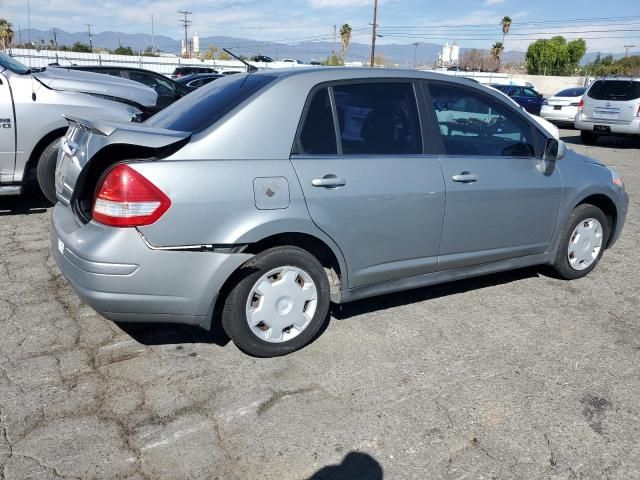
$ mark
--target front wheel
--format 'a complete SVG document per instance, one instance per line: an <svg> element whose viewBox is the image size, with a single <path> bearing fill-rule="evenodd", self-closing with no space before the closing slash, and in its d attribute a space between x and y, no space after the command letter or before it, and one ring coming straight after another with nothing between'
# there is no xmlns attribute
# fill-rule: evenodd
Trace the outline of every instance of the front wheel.
<svg viewBox="0 0 640 480"><path fill-rule="evenodd" d="M38 186L48 201L54 204L57 202L55 187L55 173L59 148L61 139L59 138L52 142L47 146L39 157L36 169Z"/></svg>
<svg viewBox="0 0 640 480"><path fill-rule="evenodd" d="M607 219L601 209L589 204L582 204L575 208L569 217L561 235L559 246L552 269L555 276L568 280L581 278L589 274L596 266L601 258L610 234Z"/></svg>
<svg viewBox="0 0 640 480"><path fill-rule="evenodd" d="M222 322L224 330L238 347L246 353L258 357L273 357L287 354L302 348L314 339L320 329L326 321L330 303L330 287L325 271L317 259L307 251L293 246L274 247L257 255L240 268L237 273L238 281L226 297L222 312Z"/></svg>
<svg viewBox="0 0 640 480"><path fill-rule="evenodd" d="M593 145L597 142L598 135L590 131L581 130L580 134L581 140L583 144L588 145Z"/></svg>

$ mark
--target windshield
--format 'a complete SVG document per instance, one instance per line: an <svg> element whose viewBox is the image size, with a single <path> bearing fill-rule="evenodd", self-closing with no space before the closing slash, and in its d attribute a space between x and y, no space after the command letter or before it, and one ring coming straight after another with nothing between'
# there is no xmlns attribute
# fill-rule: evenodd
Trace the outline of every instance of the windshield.
<svg viewBox="0 0 640 480"><path fill-rule="evenodd" d="M229 76L219 79L189 94L153 116L145 123L148 125L171 130L189 132L194 134L202 131L212 125L234 108L274 80L275 76L265 75L246 74Z"/></svg>
<svg viewBox="0 0 640 480"><path fill-rule="evenodd" d="M10 70L11 71L18 74L26 74L30 72L30 69L21 63L14 59L8 55L0 52L0 66Z"/></svg>
<svg viewBox="0 0 640 480"><path fill-rule="evenodd" d="M558 97L578 97L583 95L585 90L585 88L568 88L570 89L566 89L559 92L554 96Z"/></svg>
<svg viewBox="0 0 640 480"><path fill-rule="evenodd" d="M622 101L627 101L640 98L640 82L631 80L597 80L588 91L588 97L597 100Z"/></svg>

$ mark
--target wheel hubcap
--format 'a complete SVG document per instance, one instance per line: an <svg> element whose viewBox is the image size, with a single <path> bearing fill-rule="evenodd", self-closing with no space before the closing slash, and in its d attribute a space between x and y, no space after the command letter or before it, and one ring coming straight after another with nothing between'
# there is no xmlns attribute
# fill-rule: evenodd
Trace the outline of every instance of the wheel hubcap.
<svg viewBox="0 0 640 480"><path fill-rule="evenodd" d="M574 269L579 271L588 268L594 263L598 256L602 247L603 237L603 231L602 226L599 221L593 218L589 218L580 222L575 228L571 236L568 247L568 258L570 266Z"/></svg>
<svg viewBox="0 0 640 480"><path fill-rule="evenodd" d="M307 327L313 318L317 307L317 288L310 275L300 268L291 266L285 266L271 270L258 279L252 288L247 300L246 311L246 318L252 333L262 340L272 343L280 343L293 339Z"/></svg>

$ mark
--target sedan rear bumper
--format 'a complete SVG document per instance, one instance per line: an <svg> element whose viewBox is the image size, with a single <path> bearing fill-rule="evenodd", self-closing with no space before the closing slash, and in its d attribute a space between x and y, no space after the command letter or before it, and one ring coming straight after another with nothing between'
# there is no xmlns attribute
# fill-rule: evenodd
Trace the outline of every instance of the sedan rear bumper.
<svg viewBox="0 0 640 480"><path fill-rule="evenodd" d="M52 252L58 267L81 299L106 318L116 321L180 323L207 326L219 291L232 273L252 255L193 251L155 250L149 247L135 228L112 228L93 222L83 225L78 224L69 208L58 203L53 211L51 237Z"/></svg>
<svg viewBox="0 0 640 480"><path fill-rule="evenodd" d="M578 110L578 107L566 106L562 106L561 110L555 110L553 105L542 105L540 116L550 121L560 122L564 122L573 123L576 114Z"/></svg>

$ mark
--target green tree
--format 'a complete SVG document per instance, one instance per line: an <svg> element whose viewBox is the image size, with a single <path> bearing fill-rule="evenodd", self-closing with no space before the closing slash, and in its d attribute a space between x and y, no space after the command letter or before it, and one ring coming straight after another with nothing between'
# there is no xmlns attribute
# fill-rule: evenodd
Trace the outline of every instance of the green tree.
<svg viewBox="0 0 640 480"><path fill-rule="evenodd" d="M203 55L203 59L207 60L211 60L215 59L220 49L217 46L209 45Z"/></svg>
<svg viewBox="0 0 640 480"><path fill-rule="evenodd" d="M333 54L321 63L324 65L327 66L343 66L344 64L344 59L336 54Z"/></svg>
<svg viewBox="0 0 640 480"><path fill-rule="evenodd" d="M556 36L550 39L541 39L529 45L525 58L527 66L528 73L532 74L553 75L568 75L573 74L578 67L580 61L586 52L586 44L583 39L579 39L567 42L565 38L561 36Z"/></svg>
<svg viewBox="0 0 640 480"><path fill-rule="evenodd" d="M502 31L503 35L502 40L502 44L504 44L505 40L505 36L509 33L511 25L512 25L512 19L508 16L504 16L506 17L503 17L500 23L501 23Z"/></svg>
<svg viewBox="0 0 640 480"><path fill-rule="evenodd" d="M131 47L128 47L120 46L114 50L113 53L119 55L127 55L131 56L135 55Z"/></svg>
<svg viewBox="0 0 640 480"><path fill-rule="evenodd" d="M340 30L340 34L342 47L342 52L343 62L346 57L350 43L352 35L352 27L346 23L341 26Z"/></svg>
<svg viewBox="0 0 640 480"><path fill-rule="evenodd" d="M502 42L495 42L492 47L491 52L491 56L496 60L497 64L497 69L499 72L502 56L504 51L504 47Z"/></svg>
<svg viewBox="0 0 640 480"><path fill-rule="evenodd" d="M0 18L0 44L3 50L11 46L12 41L14 37L14 32L12 29L12 24L4 18Z"/></svg>
<svg viewBox="0 0 640 480"><path fill-rule="evenodd" d="M75 52L87 53L91 53L92 52L91 48L87 45L80 42L75 42L71 48L70 47L70 51Z"/></svg>

